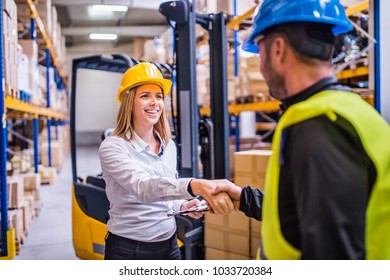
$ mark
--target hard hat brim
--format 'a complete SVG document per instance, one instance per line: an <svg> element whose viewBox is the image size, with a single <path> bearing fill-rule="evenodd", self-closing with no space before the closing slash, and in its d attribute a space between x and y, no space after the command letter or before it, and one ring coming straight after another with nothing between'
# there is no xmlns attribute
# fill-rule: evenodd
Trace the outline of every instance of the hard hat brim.
<svg viewBox="0 0 390 280"><path fill-rule="evenodd" d="M169 93L171 89L172 85L172 81L171 81L167 79L149 78L138 82L130 87L126 88L122 90L118 91L117 98L118 103L121 104L121 95L126 91L139 86L141 85L150 84L154 84L158 86L162 89L164 96L167 96Z"/></svg>
<svg viewBox="0 0 390 280"><path fill-rule="evenodd" d="M259 50L258 45L255 44L253 40L254 39L247 38L249 39L245 40L241 46L241 49L246 52L255 53L253 54L258 54Z"/></svg>

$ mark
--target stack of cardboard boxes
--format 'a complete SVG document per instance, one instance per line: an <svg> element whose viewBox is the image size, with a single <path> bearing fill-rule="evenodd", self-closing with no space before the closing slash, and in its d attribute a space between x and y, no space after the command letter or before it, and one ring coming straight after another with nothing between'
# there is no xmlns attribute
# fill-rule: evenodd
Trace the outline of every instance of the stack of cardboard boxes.
<svg viewBox="0 0 390 280"><path fill-rule="evenodd" d="M35 173L34 166L34 151L31 147L23 150L18 146L12 146L13 156L8 163L8 175L7 179L8 191L8 211L9 227L15 229L15 242L18 253L28 233L32 220L39 214L42 208L41 191L40 191L42 184L48 184L53 185L56 179L56 172L61 166L64 157L69 155L69 126L52 126L51 135L53 140L51 144L52 152L52 161L53 167L48 167L47 134L47 130L44 129L38 138L41 142L39 147L41 163L38 167L38 173Z"/></svg>
<svg viewBox="0 0 390 280"><path fill-rule="evenodd" d="M61 169L63 163L63 159L68 155L70 150L69 145L70 141L69 136L69 126L64 126L59 125L57 126L51 126L50 137L51 135L51 144L50 142L51 150L51 156L52 166L59 170ZM39 138L40 142L41 164L45 166L49 166L48 153L48 133L47 128L44 128L40 134Z"/></svg>
<svg viewBox="0 0 390 280"><path fill-rule="evenodd" d="M18 65L18 69L19 73L18 77L20 86L21 96L17 99L41 106L46 106L46 68L40 70L38 66L38 50L45 51L47 47L47 44L37 44L37 40L25 39L20 39L16 41L15 49L20 49L20 53L18 57L17 63L11 65ZM67 72L66 67L66 58L65 37L61 35L61 27L58 21L56 8L52 4L51 0L40 0L35 6L42 21L49 39L57 55L58 62L65 73ZM27 2L22 0L16 0L15 10L17 13L17 18L20 22L20 29L24 30L26 26L30 26L31 18L31 9ZM51 92L50 103L52 108L59 111L61 107L61 99L63 99L63 93L58 93L54 79L53 69L51 67L50 81L49 83ZM43 41L38 38L42 36L39 28L37 26L37 32L38 42ZM44 82L40 84L40 72L44 72ZM18 31L16 28L16 39L18 35ZM15 2L12 0L6 0L10 2ZM19 43L20 48L16 47Z"/></svg>
<svg viewBox="0 0 390 280"><path fill-rule="evenodd" d="M257 188L261 190L264 190L266 172L268 164L269 159L273 151L265 149L266 150L253 150L238 152L235 155L235 168L234 183L239 186L243 187L248 185L253 188ZM257 257L258 250L260 242L261 222L254 219L250 217L250 240L251 254L250 256L252 260Z"/></svg>
<svg viewBox="0 0 390 280"><path fill-rule="evenodd" d="M35 40L24 39L19 39L18 42L20 52L18 56L19 89L22 95L23 93L25 98L20 98L24 101L37 105L46 105L45 98L42 91L39 86L38 57L38 46Z"/></svg>
<svg viewBox="0 0 390 280"><path fill-rule="evenodd" d="M32 221L40 212L42 207L42 203L40 193L40 174L30 173L28 174L20 174L7 177L8 197L8 213L9 227L15 229L15 240L17 251L18 253L20 251L20 247L24 242L26 236L28 235L30 226Z"/></svg>
<svg viewBox="0 0 390 280"><path fill-rule="evenodd" d="M61 32L61 25L59 24L57 11L51 0L41 0L37 1L34 1L40 18L51 41L63 68L66 66L66 59L65 38ZM29 27L31 15L31 10L26 0L16 0L17 8L18 19ZM38 34L36 35L40 36L40 30L38 29Z"/></svg>
<svg viewBox="0 0 390 280"><path fill-rule="evenodd" d="M254 57L244 58L240 58L239 79L239 83L240 91L238 95L236 95L236 102L240 103L253 102L259 102L266 101L270 100L269 89L260 70L260 60L258 56L252 56Z"/></svg>
<svg viewBox="0 0 390 280"><path fill-rule="evenodd" d="M235 212L234 214L219 216L211 214L206 214L205 219L205 237L206 259L229 259L242 260L255 259L257 255L260 242L260 234L261 222L255 220L246 216L241 212ZM247 151L239 152L234 153L235 169L234 183L239 186L243 187L248 185L254 188L263 189L267 165L272 152L268 150L251 150Z"/></svg>
<svg viewBox="0 0 390 280"><path fill-rule="evenodd" d="M235 259L246 260L250 259L250 219L240 212L236 212L229 215L218 216L213 214L205 214L205 233L204 237L205 253L206 260Z"/></svg>
<svg viewBox="0 0 390 280"><path fill-rule="evenodd" d="M19 99L18 82L18 73L16 65L17 65L17 46L18 42L17 17L17 9L14 0L3 0L3 26L2 30L3 32L4 60L4 70L5 94Z"/></svg>

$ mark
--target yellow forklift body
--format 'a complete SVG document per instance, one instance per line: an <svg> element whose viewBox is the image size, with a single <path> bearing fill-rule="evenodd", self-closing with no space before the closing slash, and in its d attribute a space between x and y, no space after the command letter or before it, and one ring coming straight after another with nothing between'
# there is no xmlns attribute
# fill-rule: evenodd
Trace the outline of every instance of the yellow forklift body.
<svg viewBox="0 0 390 280"><path fill-rule="evenodd" d="M90 217L83 212L78 203L76 199L73 184L72 189L72 216L73 238L73 243L76 254L80 259L99 260L104 258L105 235L107 234L107 228L105 224L97 220Z"/></svg>

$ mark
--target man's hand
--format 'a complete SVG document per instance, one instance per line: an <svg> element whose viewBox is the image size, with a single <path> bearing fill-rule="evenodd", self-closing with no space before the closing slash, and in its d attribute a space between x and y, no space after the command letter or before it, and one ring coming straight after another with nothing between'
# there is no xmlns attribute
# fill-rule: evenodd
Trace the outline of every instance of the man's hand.
<svg viewBox="0 0 390 280"><path fill-rule="evenodd" d="M223 192L227 193L231 199L232 199L236 210L238 210L239 209L241 193L242 193L242 188L237 186L233 184L234 185L224 186L217 186L214 191L213 194L215 195L220 193Z"/></svg>
<svg viewBox="0 0 390 280"><path fill-rule="evenodd" d="M228 214L235 210L233 203L229 196L225 193L213 194L216 188L220 186L220 187L224 187L235 186L233 183L225 179L216 180L193 179L190 184L194 195L199 195L203 197L207 202L209 206L214 213L218 215Z"/></svg>

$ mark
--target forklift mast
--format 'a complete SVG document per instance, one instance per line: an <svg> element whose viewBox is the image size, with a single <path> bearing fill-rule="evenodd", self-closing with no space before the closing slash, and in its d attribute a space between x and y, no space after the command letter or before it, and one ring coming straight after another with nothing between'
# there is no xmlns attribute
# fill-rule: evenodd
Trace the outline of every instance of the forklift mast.
<svg viewBox="0 0 390 280"><path fill-rule="evenodd" d="M227 51L226 26L226 15L222 13L214 14L198 14L194 12L192 2L188 0L162 2L159 10L168 20L175 22L175 40L177 72L177 106L178 126L177 137L178 153L180 158L179 165L180 175L184 177L199 177L198 162L198 141L202 147L201 157L203 164L203 177L209 179L229 178L229 121L227 91ZM200 120L197 101L196 78L196 40L195 27L197 23L209 32L210 56L210 86L211 122L206 119Z"/></svg>

